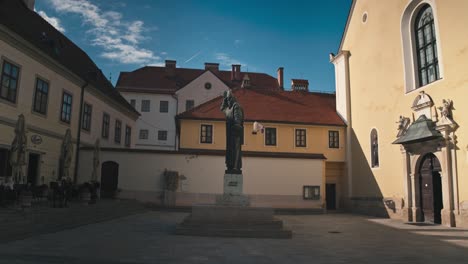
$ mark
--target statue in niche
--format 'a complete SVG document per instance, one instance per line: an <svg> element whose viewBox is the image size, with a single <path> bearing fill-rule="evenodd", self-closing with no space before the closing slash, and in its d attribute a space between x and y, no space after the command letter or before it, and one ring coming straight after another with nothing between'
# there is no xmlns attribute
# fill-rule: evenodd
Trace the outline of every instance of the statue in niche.
<svg viewBox="0 0 468 264"><path fill-rule="evenodd" d="M452 117L453 101L449 99L445 100L444 98L442 101L443 105L442 107L438 107L439 111L440 109L441 118L445 118L452 119Z"/></svg>
<svg viewBox="0 0 468 264"><path fill-rule="evenodd" d="M373 133L371 137L371 164L373 168L375 167L379 167L379 163L378 146L378 140L377 133Z"/></svg>
<svg viewBox="0 0 468 264"><path fill-rule="evenodd" d="M230 90L225 92L224 91L223 100L220 109L226 116L226 157L225 161L226 165L226 173L237 174L241 174L242 164L242 154L241 147L243 143L244 131L243 123L244 119L244 115L243 110L241 106L237 101Z"/></svg>
<svg viewBox="0 0 468 264"><path fill-rule="evenodd" d="M59 179L63 179L62 178L66 179L70 178L70 170L72 161L73 153L73 146L70 129L67 129L62 144L60 159L60 166L61 172L59 175Z"/></svg>

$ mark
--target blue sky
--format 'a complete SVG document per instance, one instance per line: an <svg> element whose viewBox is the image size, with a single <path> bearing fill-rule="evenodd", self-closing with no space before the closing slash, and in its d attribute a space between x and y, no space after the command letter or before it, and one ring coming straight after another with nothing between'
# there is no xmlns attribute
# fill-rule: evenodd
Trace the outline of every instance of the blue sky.
<svg viewBox="0 0 468 264"><path fill-rule="evenodd" d="M107 76L111 75L114 85L120 71L131 71L146 65L163 65L166 59L176 60L178 67L191 68L203 68L205 62L219 62L221 69L229 70L232 63L241 63L243 71L263 72L276 76L277 67L284 67L285 87L290 87L291 78L300 78L309 80L311 90L334 91L334 76L333 65L329 63L329 53L337 51L352 0L303 1L253 0L247 1L201 0L197 1L183 0L127 0L36 0L36 11L88 53Z"/></svg>

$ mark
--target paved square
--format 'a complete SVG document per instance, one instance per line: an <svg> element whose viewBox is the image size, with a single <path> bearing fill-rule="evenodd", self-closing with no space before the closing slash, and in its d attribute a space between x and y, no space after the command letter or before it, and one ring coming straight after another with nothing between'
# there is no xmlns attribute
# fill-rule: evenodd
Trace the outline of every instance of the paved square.
<svg viewBox="0 0 468 264"><path fill-rule="evenodd" d="M468 263L468 229L450 229L441 227L404 225L400 222L386 219L371 219L361 216L343 214L280 216L294 233L293 239L252 239L197 237L179 236L172 235L176 224L188 214L182 213L152 211L109 221L93 224L50 234L40 235L0 245L0 263L223 263L413 263Z"/></svg>

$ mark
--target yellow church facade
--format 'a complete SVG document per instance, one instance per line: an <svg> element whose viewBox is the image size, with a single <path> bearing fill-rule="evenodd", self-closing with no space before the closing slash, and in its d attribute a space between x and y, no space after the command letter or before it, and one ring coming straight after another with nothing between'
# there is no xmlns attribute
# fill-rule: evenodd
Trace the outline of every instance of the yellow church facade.
<svg viewBox="0 0 468 264"><path fill-rule="evenodd" d="M346 171L348 175L348 193L347 206L362 213L387 216L413 222L429 222L450 226L468 226L468 123L466 97L468 93L468 76L465 72L468 67L468 37L466 33L468 2L463 0L408 0L388 1L354 0L352 5L338 53L329 55L335 67L337 102L337 110L346 123Z"/></svg>

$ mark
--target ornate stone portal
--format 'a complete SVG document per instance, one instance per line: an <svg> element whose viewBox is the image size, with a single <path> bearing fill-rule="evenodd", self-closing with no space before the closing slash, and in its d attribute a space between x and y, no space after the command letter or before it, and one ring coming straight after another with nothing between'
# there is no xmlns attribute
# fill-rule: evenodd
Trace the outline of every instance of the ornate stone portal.
<svg viewBox="0 0 468 264"><path fill-rule="evenodd" d="M270 207L250 207L249 198L243 194L242 156L241 147L243 140L243 119L244 119L242 107L237 102L231 91L229 91L224 94L221 110L226 114L226 169L224 177L224 181L223 194L216 197L216 204L203 204L193 205L191 214L180 224L177 227L176 234L183 235L206 236L241 237L272 238L292 238L292 231L283 229L283 222L274 218L274 210Z"/></svg>
<svg viewBox="0 0 468 264"><path fill-rule="evenodd" d="M441 224L452 227L456 225L456 217L459 213L458 202L458 187L456 165L456 137L455 132L458 126L452 117L453 101L444 99L440 108L440 119L431 97L422 91L414 101L412 108L414 112L413 115L413 122L408 126L403 125L404 117L400 117L398 138L392 143L401 145L401 152L403 157L404 167L404 175L405 203L403 211L404 218L411 222L416 222L427 221L428 217L425 214L423 206L425 197L424 188L433 186L422 182L422 164L428 155L433 154L440 164L440 172L434 172L440 174L441 188L436 190L436 187L432 187L434 196L442 195L442 208L440 212Z"/></svg>

